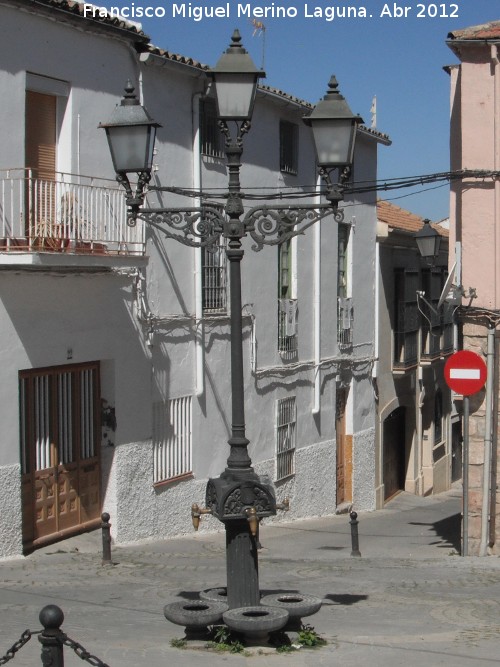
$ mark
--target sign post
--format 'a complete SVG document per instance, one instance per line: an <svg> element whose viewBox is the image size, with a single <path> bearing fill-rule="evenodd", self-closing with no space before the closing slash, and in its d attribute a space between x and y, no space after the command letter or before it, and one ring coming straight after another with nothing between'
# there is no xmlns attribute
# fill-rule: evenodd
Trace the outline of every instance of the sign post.
<svg viewBox="0 0 500 667"><path fill-rule="evenodd" d="M450 356L445 364L444 373L446 383L455 393L463 395L463 479L462 540L462 556L468 556L468 479L469 457L469 396L478 392L482 389L486 381L487 371L486 364L480 356L472 351L462 350Z"/></svg>

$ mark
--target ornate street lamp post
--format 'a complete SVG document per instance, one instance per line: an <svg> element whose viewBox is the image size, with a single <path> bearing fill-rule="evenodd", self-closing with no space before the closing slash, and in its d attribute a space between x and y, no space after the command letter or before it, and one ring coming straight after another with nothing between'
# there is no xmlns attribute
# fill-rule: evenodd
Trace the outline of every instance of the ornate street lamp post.
<svg viewBox="0 0 500 667"><path fill-rule="evenodd" d="M151 176L154 135L157 125L134 96L132 86L128 83L125 96L108 123L100 124L106 131L118 181L125 187L130 224L135 225L138 218L160 228L166 236L193 247L210 247L217 243L221 235L227 239L227 255L230 267L230 300L232 423L227 466L220 476L209 480L206 491L206 509L193 506L194 524L202 513L211 513L224 523L226 530L227 584L227 602L230 609L259 605L260 595L258 580L257 527L260 518L276 514L277 507L273 485L260 479L252 467L245 430L241 280L242 238L248 235L254 240L254 249L259 250L265 245L276 245L304 231L309 226L329 215L340 221L344 217L338 205L343 196L343 185L353 157L356 127L363 120L351 112L344 98L338 92L336 79L332 78L326 96L304 120L313 130L320 173L326 185L325 204L299 206L260 206L252 208L245 215L239 176L244 135L249 131L258 80L265 73L257 69L241 43L240 32L234 31L230 45L209 75L214 83L220 129L225 137L225 150L229 176L224 213L206 203L194 208L149 209L143 206L146 188ZM128 176L131 172L138 175L137 189L134 194ZM338 169L338 183L332 183L331 172ZM235 124L234 137L229 124Z"/></svg>

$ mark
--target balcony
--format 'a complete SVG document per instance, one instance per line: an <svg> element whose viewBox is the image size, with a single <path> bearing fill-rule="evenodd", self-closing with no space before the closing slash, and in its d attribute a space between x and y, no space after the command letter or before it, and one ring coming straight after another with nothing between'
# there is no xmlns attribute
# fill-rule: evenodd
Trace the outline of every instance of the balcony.
<svg viewBox="0 0 500 667"><path fill-rule="evenodd" d="M61 257L76 256L124 257L143 256L145 251L144 225L138 223L136 227L127 226L125 199L123 193L115 181L71 174L57 173L54 180L45 180L34 178L31 170L17 169L0 170L0 264L12 263L13 257L18 264L22 255L25 259L24 263L30 263L29 258L41 254Z"/></svg>

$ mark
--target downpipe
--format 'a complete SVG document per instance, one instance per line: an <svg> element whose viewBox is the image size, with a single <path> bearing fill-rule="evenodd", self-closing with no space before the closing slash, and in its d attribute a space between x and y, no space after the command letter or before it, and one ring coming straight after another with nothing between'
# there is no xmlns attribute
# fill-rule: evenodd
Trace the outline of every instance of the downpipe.
<svg viewBox="0 0 500 667"><path fill-rule="evenodd" d="M487 343L487 371L485 407L485 426L484 449L483 483L481 521L481 537L479 551L479 556L486 556L488 547L489 535L489 518L491 483L492 436L493 432L493 392L495 361L495 328L491 326L488 330Z"/></svg>

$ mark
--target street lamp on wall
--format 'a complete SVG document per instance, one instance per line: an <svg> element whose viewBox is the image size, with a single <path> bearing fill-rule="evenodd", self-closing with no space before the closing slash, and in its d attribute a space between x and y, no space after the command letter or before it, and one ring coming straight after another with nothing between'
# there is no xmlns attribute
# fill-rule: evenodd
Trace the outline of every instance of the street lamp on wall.
<svg viewBox="0 0 500 667"><path fill-rule="evenodd" d="M224 213L205 199L199 208L146 208L144 202L152 168L152 154L156 128L160 127L137 101L132 86L128 83L125 96L108 123L100 124L107 134L117 179L125 188L129 222L133 226L138 218L160 229L164 235L192 247L208 247L217 245L221 236L226 239L230 273L231 383L232 426L229 441L230 450L226 468L219 477L208 481L206 492L206 508L194 511L193 519L199 520L200 513L211 513L225 523L227 547L227 595L230 608L259 605L256 528L260 518L276 514L277 506L273 485L259 478L252 467L245 430L241 278L242 238L248 235L254 240L253 250L260 250L266 245L279 245L329 215L338 221L343 221L343 211L337 207L343 197L345 172L352 164L357 125L363 120L354 115L339 92L335 77L331 79L327 94L303 121L312 128L321 175L327 186L326 203L306 205L259 205L245 212L239 177L244 135L249 131L258 79L265 74L256 67L242 45L239 31L234 31L230 45L209 75L214 84L220 128L225 137L225 149L228 172L228 188ZM128 174L137 174L138 184L133 194ZM330 172L339 169L338 183L332 184ZM159 191L166 189L154 186L148 190ZM236 132L229 124L235 122Z"/></svg>
<svg viewBox="0 0 500 667"><path fill-rule="evenodd" d="M428 264L433 264L438 256L441 242L441 235L431 225L429 219L424 219L424 226L417 232L414 235L421 257L425 259Z"/></svg>

